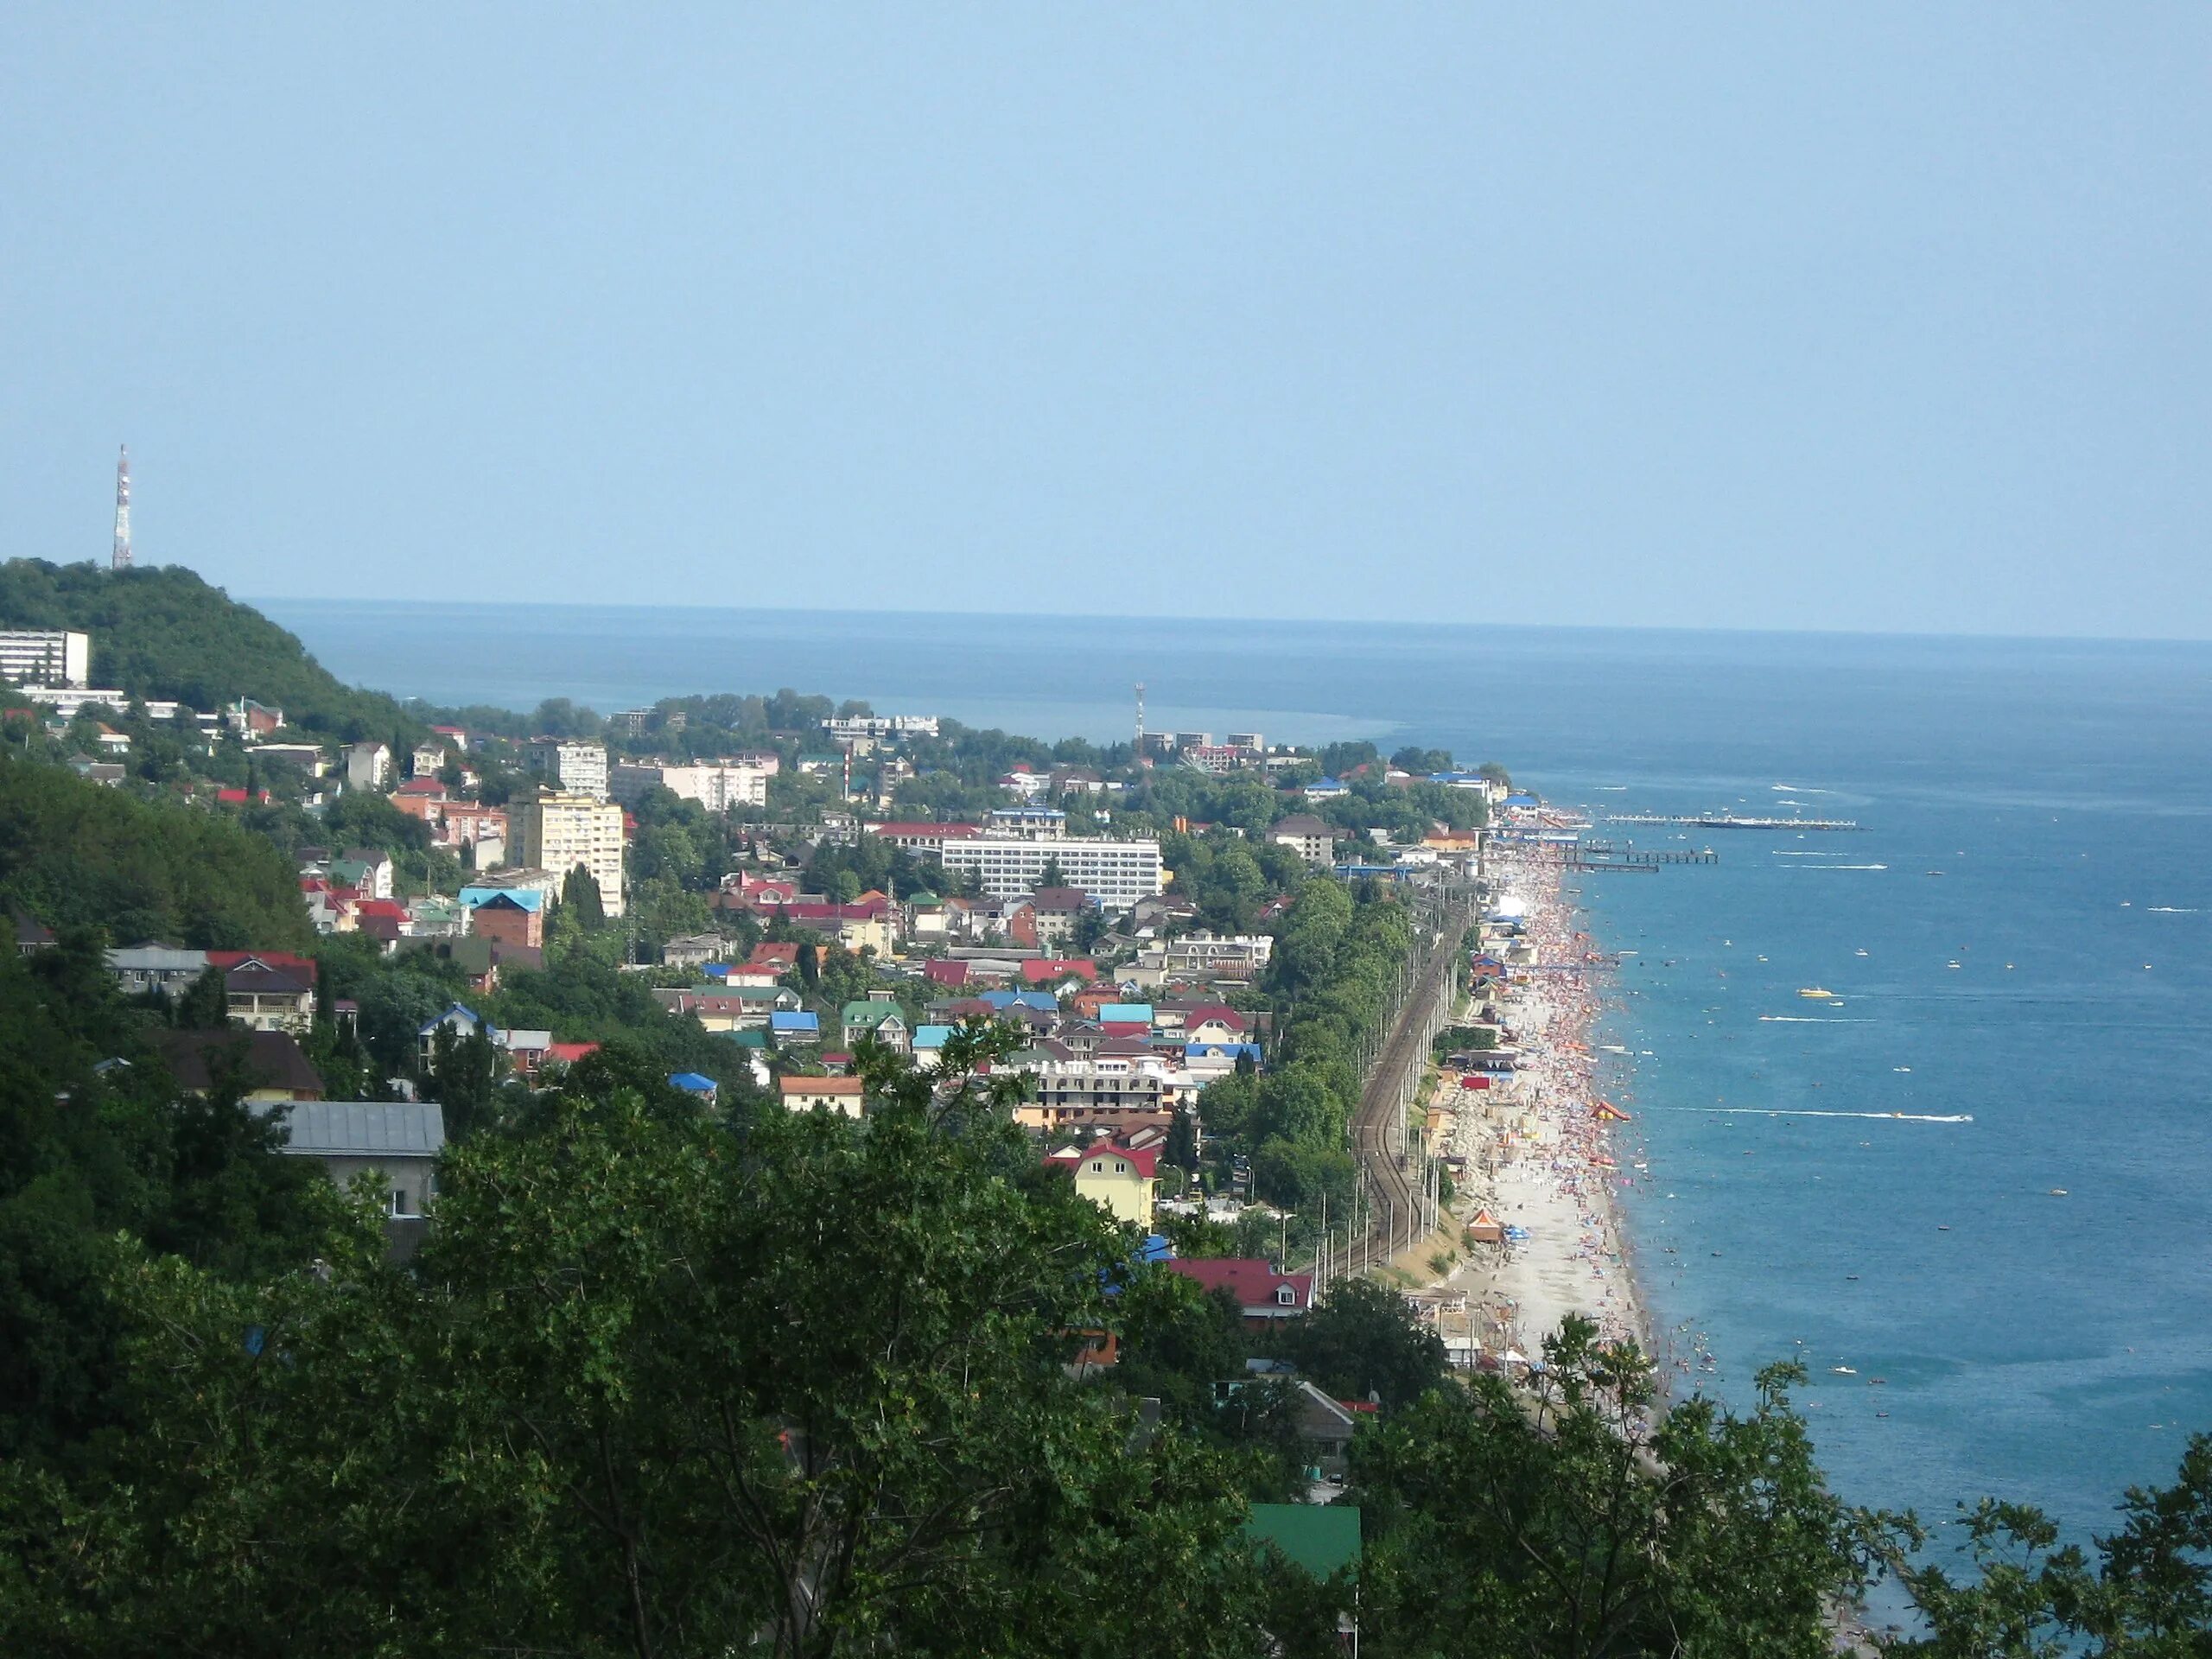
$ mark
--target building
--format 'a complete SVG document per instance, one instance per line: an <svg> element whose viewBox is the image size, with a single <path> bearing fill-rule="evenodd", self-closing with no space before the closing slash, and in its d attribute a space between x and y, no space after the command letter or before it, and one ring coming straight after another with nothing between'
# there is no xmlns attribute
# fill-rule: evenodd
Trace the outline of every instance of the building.
<svg viewBox="0 0 2212 1659"><path fill-rule="evenodd" d="M370 741L353 743L347 748L346 766L347 787L362 791L383 791L390 786L393 779L392 754L389 746L380 741Z"/></svg>
<svg viewBox="0 0 2212 1659"><path fill-rule="evenodd" d="M659 762L617 762L607 784L613 799L632 805L654 787L665 787L683 799L695 801L710 812L726 812L735 808L760 808L767 805L769 770L756 766L728 759L712 761L683 764Z"/></svg>
<svg viewBox="0 0 2212 1659"><path fill-rule="evenodd" d="M250 1029L302 1033L311 1028L315 1018L318 967L314 959L281 952L228 951L207 952L208 963L224 971L229 1018Z"/></svg>
<svg viewBox="0 0 2212 1659"><path fill-rule="evenodd" d="M892 738L917 735L936 737L939 732L939 717L901 715L886 716L861 715L826 718L821 722L822 728L832 739L849 740L859 738Z"/></svg>
<svg viewBox="0 0 2212 1659"><path fill-rule="evenodd" d="M469 931L482 938L513 947L535 948L543 946L543 895L534 891L464 889L461 897L469 916Z"/></svg>
<svg viewBox="0 0 2212 1659"><path fill-rule="evenodd" d="M1116 1218L1149 1230L1154 1222L1158 1147L1136 1149L1120 1141L1104 1140L1083 1147L1068 1147L1050 1155L1047 1162L1070 1170L1077 1195L1091 1199Z"/></svg>
<svg viewBox="0 0 2212 1659"><path fill-rule="evenodd" d="M782 1103L791 1111L804 1111L820 1109L855 1117L863 1115L863 1086L861 1078L848 1076L823 1077L784 1077L778 1079L778 1091Z"/></svg>
<svg viewBox="0 0 2212 1659"><path fill-rule="evenodd" d="M1142 899L1160 893L1164 885L1158 841L1081 839L979 835L944 841L938 856L945 868L976 881L984 893L997 898L1028 893L1043 883L1049 867L1057 864L1063 885L1079 889L1109 911L1127 910Z"/></svg>
<svg viewBox="0 0 2212 1659"><path fill-rule="evenodd" d="M1262 1327L1274 1321L1301 1316L1313 1306L1313 1275L1280 1274L1268 1261L1252 1258L1177 1260L1166 1264L1170 1270L1192 1281L1205 1291L1226 1288L1236 1301L1248 1325Z"/></svg>
<svg viewBox="0 0 2212 1659"><path fill-rule="evenodd" d="M1251 978L1268 967L1275 940L1268 935L1219 936L1202 930L1140 950L1136 965L1170 976Z"/></svg>
<svg viewBox="0 0 2212 1659"><path fill-rule="evenodd" d="M1028 837L1058 837L1065 834L1066 813L1059 809L1033 804L994 808L989 812L989 833Z"/></svg>
<svg viewBox="0 0 2212 1659"><path fill-rule="evenodd" d="M609 918L623 914L624 816L621 807L603 799L603 774L601 793L564 791L543 792L535 798L510 808L510 818L517 830L516 855L520 866L544 870L563 877L580 865L589 872L598 885L602 909Z"/></svg>
<svg viewBox="0 0 2212 1659"><path fill-rule="evenodd" d="M420 1217L435 1191L435 1164L446 1144L441 1105L427 1103L339 1103L315 1101L285 1104L270 1109L284 1125L286 1154L314 1159L341 1186L364 1173L378 1176L385 1185L387 1214L396 1217Z"/></svg>
<svg viewBox="0 0 2212 1659"><path fill-rule="evenodd" d="M264 1104L321 1100L325 1085L290 1034L280 1032L224 1029L211 1031L165 1030L152 1033L152 1042L180 1089L200 1096L211 1091L219 1077L236 1084L247 1104Z"/></svg>
<svg viewBox="0 0 2212 1659"><path fill-rule="evenodd" d="M137 998L156 991L172 999L181 996L210 965L207 951L182 949L149 943L106 951L106 960L123 995Z"/></svg>
<svg viewBox="0 0 2212 1659"><path fill-rule="evenodd" d="M1034 1078L1035 1097L1016 1107L1015 1119L1027 1127L1053 1129L1077 1119L1112 1120L1115 1114L1172 1111L1194 1093L1185 1070L1150 1054L1101 1054L1088 1058L1055 1058L1048 1047L1016 1056L1010 1065Z"/></svg>
<svg viewBox="0 0 2212 1659"><path fill-rule="evenodd" d="M898 1003L878 1000L848 1001L842 1009L840 1021L842 1043L849 1051L862 1037L871 1038L892 1050L903 1054L911 1051L911 1039L907 1026Z"/></svg>
<svg viewBox="0 0 2212 1659"><path fill-rule="evenodd" d="M85 632L54 629L0 630L0 678L14 683L61 688L82 688L89 683L90 635Z"/></svg>
<svg viewBox="0 0 2212 1659"><path fill-rule="evenodd" d="M526 766L531 772L543 777L561 792L586 795L604 801L608 794L607 751L599 743L549 737L532 740L526 749Z"/></svg>
<svg viewBox="0 0 2212 1659"><path fill-rule="evenodd" d="M1268 832L1268 841L1295 850L1308 864L1325 865L1331 861L1336 833L1332 826L1311 815L1295 815L1279 821Z"/></svg>
<svg viewBox="0 0 2212 1659"><path fill-rule="evenodd" d="M891 822L868 826L868 832L909 852L939 856L950 841L977 838L985 833L979 826L967 823Z"/></svg>

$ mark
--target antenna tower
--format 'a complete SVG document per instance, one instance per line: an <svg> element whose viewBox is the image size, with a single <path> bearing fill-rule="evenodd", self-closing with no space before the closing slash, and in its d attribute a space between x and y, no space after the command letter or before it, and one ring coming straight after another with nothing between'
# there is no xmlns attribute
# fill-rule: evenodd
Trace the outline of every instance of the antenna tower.
<svg viewBox="0 0 2212 1659"><path fill-rule="evenodd" d="M1133 759L1141 760L1144 750L1145 731L1145 683L1140 682L1135 685L1135 751Z"/></svg>
<svg viewBox="0 0 2212 1659"><path fill-rule="evenodd" d="M131 544L130 505L130 480L127 445L120 452L117 471L116 503L111 569L117 570L131 569L134 562Z"/></svg>

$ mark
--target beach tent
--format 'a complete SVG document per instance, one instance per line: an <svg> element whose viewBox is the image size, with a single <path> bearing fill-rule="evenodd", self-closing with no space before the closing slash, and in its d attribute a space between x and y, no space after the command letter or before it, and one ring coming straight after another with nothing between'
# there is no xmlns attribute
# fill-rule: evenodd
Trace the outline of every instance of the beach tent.
<svg viewBox="0 0 2212 1659"><path fill-rule="evenodd" d="M1485 1243L1502 1243L1504 1239L1504 1230L1487 1209L1481 1209L1465 1228L1466 1237L1472 1242Z"/></svg>

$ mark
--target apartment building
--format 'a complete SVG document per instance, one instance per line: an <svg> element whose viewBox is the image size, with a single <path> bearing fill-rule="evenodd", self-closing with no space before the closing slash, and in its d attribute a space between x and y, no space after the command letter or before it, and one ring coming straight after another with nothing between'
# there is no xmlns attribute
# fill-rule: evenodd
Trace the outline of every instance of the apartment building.
<svg viewBox="0 0 2212 1659"><path fill-rule="evenodd" d="M529 772L543 777L561 791L593 797L603 801L608 794L607 751L599 743L555 738L532 739L527 748L526 761Z"/></svg>
<svg viewBox="0 0 2212 1659"><path fill-rule="evenodd" d="M510 808L510 821L517 831L516 853L518 865L564 875L581 864L598 883L603 911L609 918L623 915L624 859L623 808L582 791L550 791Z"/></svg>
<svg viewBox="0 0 2212 1659"><path fill-rule="evenodd" d="M82 688L89 683L90 634L81 631L51 629L0 630L0 677L16 684L35 684L58 688Z"/></svg>
<svg viewBox="0 0 2212 1659"><path fill-rule="evenodd" d="M976 880L986 893L998 898L1029 893L1043 883L1048 867L1058 864L1061 885L1079 889L1109 911L1122 911L1163 890L1160 844L1156 840L1116 840L984 835L943 841L938 854L944 868Z"/></svg>
<svg viewBox="0 0 2212 1659"><path fill-rule="evenodd" d="M655 787L665 787L682 798L696 802L710 812L725 812L738 807L766 807L770 769L731 759L687 764L657 762L617 762L608 780L608 791L616 801L631 805Z"/></svg>

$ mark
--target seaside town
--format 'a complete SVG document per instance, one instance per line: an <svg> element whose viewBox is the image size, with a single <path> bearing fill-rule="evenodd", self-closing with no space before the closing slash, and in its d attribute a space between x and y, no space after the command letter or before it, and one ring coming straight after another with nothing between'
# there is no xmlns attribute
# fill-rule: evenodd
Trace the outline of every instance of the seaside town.
<svg viewBox="0 0 2212 1659"><path fill-rule="evenodd" d="M710 1108L735 1083L801 1111L867 1112L861 1056L879 1051L929 1071L963 1027L1000 1026L1020 1038L997 1069L1022 1080L1013 1116L1079 1193L1144 1234L1148 1257L1237 1296L1255 1326L1309 1309L1356 1261L1402 1290L1460 1367L1522 1366L1567 1313L1589 1312L1612 1337L1637 1334L1606 1192L1605 1119L1587 1061L1594 976L1554 971L1596 962L1565 912L1542 830L1564 823L1492 766L1355 743L1319 752L1244 732L1146 730L1140 688L1128 745L1044 745L810 697L685 699L612 715L549 709L562 730L425 720L412 741L334 736L291 721L275 696L243 694L206 709L94 681L102 641L81 629L0 631L10 720L81 779L278 830L317 950L278 938L209 949L169 936L114 940L104 956L120 994L195 1014L157 1039L181 1084L205 1090L233 1031L247 1099L283 1122L286 1148L346 1180L369 1172L385 1185L394 1249L410 1249L435 1215L438 1163L462 1113L480 1119L500 1093L547 1087L636 1020L502 1016L512 990L570 956L605 966L709 1062L666 1071L666 1084ZM1271 1132L1263 1096L1282 1056L1277 950L1309 880L1370 895L1458 894L1468 925L1434 1004L1421 1071L1366 1172L1312 1131ZM1373 1211L1392 1184L1425 1201L1384 1228ZM19 949L51 947L48 922L17 908Z"/></svg>
<svg viewBox="0 0 2212 1659"><path fill-rule="evenodd" d="M111 567L0 566L0 889L17 942L0 969L10 1133L29 1150L1 1196L26 1291L0 1306L15 1352L0 1426L57 1478L102 1482L117 1456L181 1516L201 1515L215 1481L253 1485L262 1539L304 1501L269 1471L345 1481L311 1446L271 1463L254 1440L340 1414L414 1482L451 1480L479 1431L418 1444L360 1396L346 1287L378 1286L383 1342L415 1349L412 1413L460 1409L475 1345L505 1344L493 1421L528 1396L578 1457L620 1425L635 1473L724 1458L827 1503L857 1466L931 1491L898 1448L927 1435L1008 1447L1063 1494L1043 1433L1094 1432L1099 1471L1139 1459L1198 1549L1189 1585L1276 1651L1422 1650L1421 1632L1499 1589L1419 1576L1447 1516L1515 1529L1535 1491L1567 1506L1510 1606L1537 1651L1570 1651L1592 1621L1682 1618L1733 1566L1663 1551L1586 1608L1553 1594L1554 1573L1582 1560L1583 1516L1662 1504L1669 1460L1697 1446L1735 1526L1765 1515L1781 1458L1800 1551L1785 1594L1746 1581L1716 1617L1829 1651L1901 1641L1857 1610L1878 1567L1920 1595L1910 1520L1847 1507L1821 1483L1777 1374L1748 1413L1714 1412L1703 1341L1655 1327L1635 1286L1622 1195L1648 1178L1626 1069L1602 1058L1618 964L1586 930L1572 879L1713 861L1709 850L1618 847L1505 772L1436 749L1150 727L1135 685L1127 739L1046 741L796 691L677 696L607 715L556 698L530 710L434 708L338 683L287 633L183 570ZM56 1380L141 1363L203 1379L159 1411L251 1388L272 1340L318 1403L254 1408L179 1468L145 1461L186 1427L103 1443L79 1425L98 1390ZM0 1501L30 1589L0 1601L0 1634L136 1597L163 1576L133 1543L111 1579L86 1537L105 1499L65 1513L36 1485ZM818 1588L809 1566L747 1605L779 1651L803 1652ZM883 1410L883 1366L916 1391L889 1440L836 1428L823 1415ZM905 1510L836 1497L871 1550L911 1548ZM608 1523L591 1501L556 1503L588 1580ZM631 1310L607 1350L554 1337L609 1298ZM348 1545L288 1582L287 1622L310 1616ZM1458 1462L1478 1451L1513 1474L1471 1510ZM375 1522L377 1551L447 1553L394 1514ZM747 1414L773 1451L689 1451ZM993 1569L1027 1585L1032 1532L1010 1520ZM532 1261L552 1325L517 1305L508 1260ZM502 1560L539 1548L496 1497ZM776 1522L761 1559L821 1546ZM513 1629L512 1601L480 1599L486 1630ZM851 1580L840 1606L905 1608ZM727 1510L679 1507L710 1535Z"/></svg>

